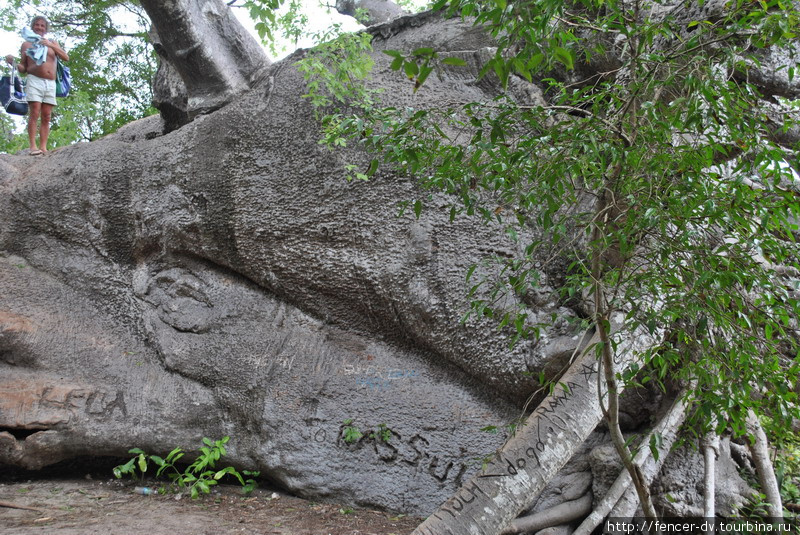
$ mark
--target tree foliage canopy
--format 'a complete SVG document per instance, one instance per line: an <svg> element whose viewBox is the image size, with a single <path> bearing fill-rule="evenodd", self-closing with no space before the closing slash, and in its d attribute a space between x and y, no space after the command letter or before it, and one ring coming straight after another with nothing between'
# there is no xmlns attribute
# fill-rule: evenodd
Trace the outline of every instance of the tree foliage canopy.
<svg viewBox="0 0 800 535"><path fill-rule="evenodd" d="M509 235L520 242L520 256L495 260L495 276L480 279L470 271L474 313L514 327L520 337L537 334L526 308L525 297L556 264L567 266L559 298L583 308L587 322L608 330L611 319L622 314L624 326L607 340L611 347L640 328L667 333L662 343L642 356L641 364L621 376L628 381L663 381L669 377L696 380L694 430L702 433L711 424L743 434L749 409L773 416L777 432L797 415L798 339L798 178L788 163L796 161L796 141L781 136L796 126L798 101L792 95L770 94L753 82L769 51L781 47L792 52L800 15L792 3L779 1L710 3L707 10L686 10L683 3L604 0L508 2L504 1L440 0L433 8L486 27L497 40L496 50L479 75L497 77L504 86L514 76L542 89L542 104L522 105L504 96L490 102L464 102L445 110L401 109L361 103L359 113L330 108L326 121L328 143L354 142L377 155L364 178L381 164L417 178L421 189L452 194L451 217L474 216L505 225ZM411 80L410 91L416 91L439 63L459 64L456 58L440 58L436 50L420 49L413 52L389 51L393 67ZM517 296L521 307L512 311L500 305L508 293ZM790 83L794 76L794 63L777 69ZM418 215L426 196L422 195L412 203Z"/></svg>

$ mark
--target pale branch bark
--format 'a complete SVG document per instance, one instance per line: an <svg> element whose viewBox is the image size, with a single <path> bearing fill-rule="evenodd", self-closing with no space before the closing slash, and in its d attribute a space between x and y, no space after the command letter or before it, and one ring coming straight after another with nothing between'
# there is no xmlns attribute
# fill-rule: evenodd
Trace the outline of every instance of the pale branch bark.
<svg viewBox="0 0 800 535"><path fill-rule="evenodd" d="M709 518L715 517L715 491L716 483L715 479L716 467L716 461L719 455L719 437L716 431L712 430L707 433L702 442L703 446L704 464L704 517Z"/></svg>
<svg viewBox="0 0 800 535"><path fill-rule="evenodd" d="M769 455L769 448L766 435L755 413L751 410L748 415L747 426L748 431L752 436L748 442L759 483L769 505L769 516L775 518L783 518L783 510L779 487Z"/></svg>
<svg viewBox="0 0 800 535"><path fill-rule="evenodd" d="M256 85L264 76L270 62L261 46L251 37L221 0L142 0L141 3L151 20L157 36L154 46L159 54L179 75L186 89L187 102L186 112L190 116L211 111L229 102L238 94Z"/></svg>
<svg viewBox="0 0 800 535"><path fill-rule="evenodd" d="M685 419L686 413L686 404L683 399L687 391L682 391L670 408L653 429L644 439L634 460L642 469L648 484L654 479L659 472L672 446L677 438L679 429ZM619 502L624 503L628 501L634 504L634 508L639 504L635 492L630 485L631 477L627 470L623 470L606 494L594 508L572 535L590 535ZM657 434L661 436L657 459L652 456L648 445L651 438Z"/></svg>
<svg viewBox="0 0 800 535"><path fill-rule="evenodd" d="M597 376L599 372L594 350L600 336L595 335L581 355L569 368L551 394L538 407L501 449L488 461L483 469L461 487L458 492L416 528L412 535L462 535L467 534L496 535L525 509L572 456L579 445L583 443L602 418L599 400ZM617 366L621 370L636 362L641 352L657 343L653 336L642 329L632 333L618 345ZM613 328L619 327L619 322L613 321Z"/></svg>
<svg viewBox="0 0 800 535"><path fill-rule="evenodd" d="M401 7L391 0L336 0L335 8L340 14L353 17L360 22L367 26L383 23L403 15L407 13Z"/></svg>
<svg viewBox="0 0 800 535"><path fill-rule="evenodd" d="M548 528L570 523L583 517L591 511L592 503L592 496L591 491L576 500L567 501L542 511L515 519L500 533L503 535L510 535L538 531Z"/></svg>

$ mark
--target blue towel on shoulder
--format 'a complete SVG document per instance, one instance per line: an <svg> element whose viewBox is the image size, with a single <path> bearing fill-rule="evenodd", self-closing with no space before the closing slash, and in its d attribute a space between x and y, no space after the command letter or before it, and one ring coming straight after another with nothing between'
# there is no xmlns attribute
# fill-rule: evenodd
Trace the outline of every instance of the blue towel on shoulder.
<svg viewBox="0 0 800 535"><path fill-rule="evenodd" d="M26 54L35 61L37 65L42 65L45 61L47 57L48 47L40 43L42 37L26 27L21 30L21 35L26 41L31 42L33 46L26 50Z"/></svg>

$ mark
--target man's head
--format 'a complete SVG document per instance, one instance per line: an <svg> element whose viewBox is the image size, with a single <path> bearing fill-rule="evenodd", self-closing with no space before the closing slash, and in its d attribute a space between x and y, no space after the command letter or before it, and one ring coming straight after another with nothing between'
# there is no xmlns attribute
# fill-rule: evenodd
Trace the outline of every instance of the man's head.
<svg viewBox="0 0 800 535"><path fill-rule="evenodd" d="M49 28L49 23L47 19L43 16L37 16L32 19L31 24L31 29L36 33L42 36L48 32Z"/></svg>

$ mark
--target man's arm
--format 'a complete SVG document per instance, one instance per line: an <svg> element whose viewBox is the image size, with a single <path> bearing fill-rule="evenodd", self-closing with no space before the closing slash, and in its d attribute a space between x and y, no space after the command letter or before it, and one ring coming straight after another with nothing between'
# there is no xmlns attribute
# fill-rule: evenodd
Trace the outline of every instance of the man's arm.
<svg viewBox="0 0 800 535"><path fill-rule="evenodd" d="M24 74L27 73L27 63L29 59L25 51L33 46L29 42L24 42L21 47L21 51L20 53L21 57L21 61L17 64L17 68L19 72Z"/></svg>
<svg viewBox="0 0 800 535"><path fill-rule="evenodd" d="M67 53L63 49L56 41L48 39L41 39L40 43L52 48L54 52L59 59L63 61L69 61L69 57Z"/></svg>
<svg viewBox="0 0 800 535"><path fill-rule="evenodd" d="M27 62L26 64L27 56L25 50L31 46L29 43L23 43L21 50L21 60L16 66L18 71L23 74L27 72ZM5 59L8 64L13 64L15 59L11 54L5 56Z"/></svg>

